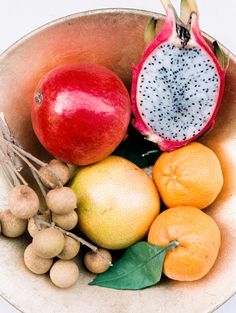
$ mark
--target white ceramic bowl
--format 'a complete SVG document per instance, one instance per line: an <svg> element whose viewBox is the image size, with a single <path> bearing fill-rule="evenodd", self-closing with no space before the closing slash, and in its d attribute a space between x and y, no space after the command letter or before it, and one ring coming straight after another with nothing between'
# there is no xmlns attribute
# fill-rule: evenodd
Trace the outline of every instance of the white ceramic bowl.
<svg viewBox="0 0 236 313"><path fill-rule="evenodd" d="M120 291L98 287L88 286L88 282L92 279L93 275L81 270L80 280L75 286L67 290L61 290L53 286L46 275L38 276L31 273L26 269L23 263L23 250L29 240L27 237L12 240L1 237L0 244L0 295L20 310L27 313L66 313L90 312L105 313L152 313L156 312L175 313L189 312L196 313L212 312L236 292L236 144L236 60L230 53L230 65L227 73L224 99L217 117L214 130L200 139L217 153L222 164L225 182L223 190L215 203L206 211L218 222L222 235L222 244L219 256L215 265L209 274L204 278L196 282L184 283L164 279L159 285L139 291ZM16 43L0 56L0 110L4 112L7 120L14 134L25 148L43 159L48 158L45 150L41 147L32 130L30 118L30 104L34 88L42 75L52 68L62 63L81 61L89 61L103 64L117 73L129 88L131 79L131 63L137 63L144 49L143 32L149 16L159 16L150 12L114 9L87 12L66 17L51 23L35 31ZM0 198L3 205L6 189L2 188Z"/></svg>

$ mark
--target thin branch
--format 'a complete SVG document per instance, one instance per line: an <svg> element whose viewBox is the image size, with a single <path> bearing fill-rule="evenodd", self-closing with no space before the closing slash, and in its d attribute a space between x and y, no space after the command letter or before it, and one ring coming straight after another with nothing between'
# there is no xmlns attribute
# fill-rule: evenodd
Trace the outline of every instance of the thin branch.
<svg viewBox="0 0 236 313"><path fill-rule="evenodd" d="M9 142L14 142L14 139L6 122L5 119L3 112L0 112L0 127L2 134L3 138L7 140ZM20 171L23 167L23 166L20 160L11 150L7 149L7 153L8 153L10 159L12 160L13 164L17 171Z"/></svg>
<svg viewBox="0 0 236 313"><path fill-rule="evenodd" d="M31 164L31 166L33 166L29 161L28 164L25 160L27 158L31 160L32 161L38 165L42 167L46 167L47 169L56 179L59 187L63 187L63 184L62 184L60 179L53 169L50 168L47 163L44 162L35 157L20 147L14 144L9 142L3 138L0 138L0 141L4 142L7 146L11 148L21 159L25 161L30 168L29 164ZM53 187L53 185L48 181L47 181L50 186ZM39 176L40 176L40 172L36 171ZM25 159L23 159L22 155L26 157ZM35 171L35 166L34 169Z"/></svg>
<svg viewBox="0 0 236 313"><path fill-rule="evenodd" d="M27 186L28 186L28 184L21 174L20 174L11 162L12 161L7 161L6 160L7 166L8 164L11 169L22 183Z"/></svg>
<svg viewBox="0 0 236 313"><path fill-rule="evenodd" d="M68 236L72 238L91 249L94 253L98 253L100 256L108 262L110 266L113 266L111 261L109 260L105 257L99 253L98 248L82 238L77 236L74 234L63 229L59 227L46 222L41 220L38 220L36 215L36 218L35 216L34 220L36 224L45 226L49 227L53 227L61 231L63 234Z"/></svg>
<svg viewBox="0 0 236 313"><path fill-rule="evenodd" d="M35 172L31 169L30 169L32 173L32 174L35 179L37 183L44 198L45 198L47 193L45 188L41 181Z"/></svg>
<svg viewBox="0 0 236 313"><path fill-rule="evenodd" d="M50 172L50 169L48 169L48 164L43 162L39 160L29 153L22 149L18 143L16 144L7 140L4 142L9 148L9 145L11 150L12 148L12 152L14 151L18 156L18 158L20 158L28 165L32 172L34 177L38 184L40 189L41 190L44 197L45 197L46 193L46 192L43 185L39 179L38 178L40 175L39 171L33 165L33 164L28 161L27 158L24 158L24 155L29 158L29 156L33 159L38 161L38 163L41 163L41 166L47 167L47 168ZM54 186L48 181L47 181L49 185L51 185L52 188ZM56 175L53 170L53 175L56 176ZM19 152L23 154L23 156L19 154ZM13 141L15 142L15 140L13 137ZM38 176L34 173L36 172L38 175ZM58 180L60 179L56 177ZM62 185L59 186L62 187ZM1 122L1 117L0 120ZM1 137L0 139L1 141Z"/></svg>
<svg viewBox="0 0 236 313"><path fill-rule="evenodd" d="M4 175L8 182L11 187L14 187L13 179L9 172L9 171L6 167L6 163L5 165L2 161L1 167L3 175Z"/></svg>
<svg viewBox="0 0 236 313"><path fill-rule="evenodd" d="M17 145L11 142L10 142L3 138L0 138L0 141L4 142L7 145L13 148L14 149L15 149L23 155L40 166L48 166L48 164L40 160L29 153L27 152L23 149Z"/></svg>
<svg viewBox="0 0 236 313"><path fill-rule="evenodd" d="M53 225L53 227L59 229L63 234L69 236L78 241L82 244L87 246L88 247L94 252L96 253L98 250L98 248L80 237L76 236L76 235L61 228ZM37 224L49 227L52 227L52 225L50 223L40 220L37 219L37 216L36 218L36 222Z"/></svg>
<svg viewBox="0 0 236 313"><path fill-rule="evenodd" d="M10 167L9 163L5 162L5 164L13 180L13 185L16 186L20 185L21 184L19 179L18 178L15 173L11 166Z"/></svg>
<svg viewBox="0 0 236 313"><path fill-rule="evenodd" d="M40 179L35 172L31 169L30 169L32 173L32 174L36 181L39 187L44 198L45 200L47 192L45 187L42 183ZM49 217L49 221L51 224L52 220L52 214L50 210L48 210L49 214L48 213Z"/></svg>
<svg viewBox="0 0 236 313"><path fill-rule="evenodd" d="M8 178L8 180L10 183L10 185L14 187L15 186L19 185L20 183L15 173L12 169L7 162L8 160L11 164L12 162L12 161L9 156L7 149L3 146L1 144L0 149L0 159L2 168ZM3 137L3 135L0 129L0 133ZM11 177L12 181L11 183L10 179Z"/></svg>
<svg viewBox="0 0 236 313"><path fill-rule="evenodd" d="M9 172L9 170L4 161L5 159L9 159L9 155L8 157L6 150L5 151L1 145L0 148L0 155L1 165L2 171L4 175L11 187L14 187L14 183L15 175L13 177L11 172Z"/></svg>
<svg viewBox="0 0 236 313"><path fill-rule="evenodd" d="M5 151L1 152L6 156L8 156L8 164L14 172L17 177L21 180L24 185L28 185L21 174L20 175L20 171L23 167L23 165L20 158L16 153L17 152L13 152L14 150L5 143L7 147L6 151L8 152L4 153ZM0 113L0 131L2 132L2 136L9 142L22 149L23 150L20 145L17 141L11 134L8 126L4 118L4 115ZM37 183L42 193L44 198L46 197L46 193L47 193L44 186L35 171L36 168L32 169L32 167L30 167L31 172ZM5 176L9 179L8 175L5 172ZM13 185L10 180L10 182L12 187L13 187ZM18 168L17 169L15 164L17 164Z"/></svg>
<svg viewBox="0 0 236 313"><path fill-rule="evenodd" d="M158 150L149 150L151 151L147 151L147 152L142 154L142 157L145 157L155 153L158 153L160 151Z"/></svg>
<svg viewBox="0 0 236 313"><path fill-rule="evenodd" d="M22 149L22 148L15 138L11 134L10 130L5 120L3 112L2 115L0 112L1 117L0 115L0 129L2 130L3 138L7 140L9 142L14 144ZM46 190L45 190L44 186L41 181L32 168L30 168L31 172L37 183L45 199L46 194ZM12 156L12 159L14 158L15 163L18 163L18 167L15 166L16 170L19 171L23 168L23 165L19 157L14 154L13 151L8 149L9 153L11 153L10 156ZM19 178L23 178L21 174Z"/></svg>
<svg viewBox="0 0 236 313"><path fill-rule="evenodd" d="M10 163L12 162L8 154L6 149L3 148L5 147L0 146L0 152L1 158L0 158L2 169L5 170L6 176L10 175L10 176L12 180L11 187L13 184L13 187L19 185L20 183L20 182L15 172L10 166L8 163L8 162ZM9 182L9 179L8 180Z"/></svg>
<svg viewBox="0 0 236 313"><path fill-rule="evenodd" d="M28 159L22 155L21 154L19 151L16 150L14 146L11 146L11 149L25 162L29 167L30 168L34 171L39 175L40 175L38 170L37 169L34 165L30 163ZM12 145L11 144L7 142L7 144L8 144Z"/></svg>

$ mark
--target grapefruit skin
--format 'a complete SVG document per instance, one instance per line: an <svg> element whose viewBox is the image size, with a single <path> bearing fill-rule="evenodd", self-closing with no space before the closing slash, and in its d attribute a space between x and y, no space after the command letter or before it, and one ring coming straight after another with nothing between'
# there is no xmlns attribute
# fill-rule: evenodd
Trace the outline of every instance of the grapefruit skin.
<svg viewBox="0 0 236 313"><path fill-rule="evenodd" d="M87 166L79 169L72 183L71 187L77 195L78 199L78 225L80 230L92 241L101 247L112 250L123 249L143 239L147 233L151 224L159 213L160 209L160 198L156 187L153 181L145 172L129 161L121 157L115 156L111 156L100 162L89 166Z"/></svg>
<svg viewBox="0 0 236 313"><path fill-rule="evenodd" d="M37 136L42 145L54 156L66 162L78 165L87 165L101 160L111 154L120 143L124 137L126 133L130 118L131 110L130 98L125 86L118 76L108 69L100 65L94 64L76 63L78 64L71 64L63 65L52 70L43 77L36 89L31 109L32 125Z"/></svg>

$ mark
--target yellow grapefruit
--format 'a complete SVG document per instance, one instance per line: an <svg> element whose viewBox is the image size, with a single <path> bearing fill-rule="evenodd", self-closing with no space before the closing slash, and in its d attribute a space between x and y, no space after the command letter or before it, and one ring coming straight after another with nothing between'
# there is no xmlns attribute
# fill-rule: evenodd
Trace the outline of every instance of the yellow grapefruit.
<svg viewBox="0 0 236 313"><path fill-rule="evenodd" d="M110 156L104 160L95 164L80 168L77 173L71 185L72 189L76 192L78 199L78 223L81 230L87 237L101 247L109 249L122 249L127 247L142 239L147 233L151 224L160 211L160 199L155 185L152 179L141 169L129 161L121 157L115 156Z"/></svg>

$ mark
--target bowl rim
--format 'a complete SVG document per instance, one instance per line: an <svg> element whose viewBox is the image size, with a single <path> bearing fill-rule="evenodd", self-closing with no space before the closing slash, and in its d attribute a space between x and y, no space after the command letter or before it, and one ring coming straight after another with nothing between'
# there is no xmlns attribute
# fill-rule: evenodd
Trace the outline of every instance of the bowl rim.
<svg viewBox="0 0 236 313"><path fill-rule="evenodd" d="M69 20L87 16L94 15L118 13L124 13L135 14L152 17L151 16L164 19L165 15L161 13L149 11L150 10L127 8L102 8L100 9L95 9L78 12L63 16L55 19L39 26L35 28L31 31L21 37L8 47L0 53L0 59L4 58L10 53L23 43L32 37L38 34L42 31L50 27L56 26L56 25ZM216 310L222 306L230 299L236 294L236 287L234 292L230 295L221 303L217 305L212 309L206 313L210 313ZM230 57L236 64L236 55L226 47L220 42L218 42L223 49ZM7 296L0 291L0 297L3 299L13 307L20 311L20 309L13 303L11 303ZM202 32L205 37L211 41L215 39L203 31Z"/></svg>
<svg viewBox="0 0 236 313"><path fill-rule="evenodd" d="M45 29L56 25L60 23L65 21L82 17L92 15L97 15L107 13L126 13L137 14L147 16L152 16L163 19L166 16L162 13L154 12L142 9L124 8L102 8L100 9L95 9L78 12L63 16L55 19L39 26L34 29L21 37L8 47L0 53L0 58L2 58L16 48L21 44L35 35L39 33ZM232 59L236 62L236 55L226 47L220 42L218 42L223 49L227 52L227 54L231 55ZM202 31L205 37L212 41L214 38L203 31Z"/></svg>

